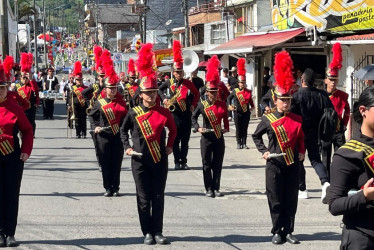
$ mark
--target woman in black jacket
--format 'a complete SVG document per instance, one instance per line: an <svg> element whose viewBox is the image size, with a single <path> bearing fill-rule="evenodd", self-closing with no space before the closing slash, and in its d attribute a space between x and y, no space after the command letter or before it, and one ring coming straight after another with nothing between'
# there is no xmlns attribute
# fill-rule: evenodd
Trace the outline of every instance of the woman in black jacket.
<svg viewBox="0 0 374 250"><path fill-rule="evenodd" d="M331 167L331 181L330 192L329 209L332 215L343 215L343 222L344 224L340 249L374 249L374 189L373 185L374 167L374 87L369 87L363 91L354 106L353 111L354 120L362 126L359 135L348 142L344 145L335 153Z"/></svg>

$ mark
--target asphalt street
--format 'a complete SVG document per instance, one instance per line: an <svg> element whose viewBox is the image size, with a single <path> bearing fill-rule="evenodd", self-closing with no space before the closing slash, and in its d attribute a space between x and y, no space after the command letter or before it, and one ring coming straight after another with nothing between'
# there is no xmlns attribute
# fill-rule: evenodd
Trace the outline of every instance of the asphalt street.
<svg viewBox="0 0 374 250"><path fill-rule="evenodd" d="M206 198L204 192L200 146L200 135L191 134L188 162L190 170L174 171L172 155L168 158L170 164L166 189L164 227L164 234L172 244L164 246L157 245L149 246L144 245L137 212L134 181L132 176L129 157L125 156L122 164L120 197L104 198L103 194L102 179L97 164L91 139L75 139L75 132L67 129L64 101L55 101L55 120L43 120L39 110L33 152L25 167L21 188L19 217L16 238L20 244L19 249L322 249L327 250L338 249L341 235L341 217L334 217L328 211L328 206L320 203L321 187L317 176L306 159L307 185L311 199L299 200L294 234L302 243L298 245L284 244L275 247L271 242L271 221L265 191L265 178L264 163L249 136L248 140L250 149L236 150L234 122L230 122L230 132L225 135L226 148L222 175L221 190L226 195L221 198ZM250 137L259 120L251 120L248 132ZM73 138L67 138L71 131Z"/></svg>

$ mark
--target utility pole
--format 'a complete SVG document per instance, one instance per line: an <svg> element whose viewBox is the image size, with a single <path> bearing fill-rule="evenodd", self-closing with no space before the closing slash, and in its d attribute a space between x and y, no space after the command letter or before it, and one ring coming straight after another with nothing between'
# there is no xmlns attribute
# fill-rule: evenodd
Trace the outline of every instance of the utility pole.
<svg viewBox="0 0 374 250"><path fill-rule="evenodd" d="M184 16L185 30L185 47L189 47L190 45L190 41L189 37L190 37L189 33L189 29L188 14L188 5L187 0L182 0L182 8Z"/></svg>
<svg viewBox="0 0 374 250"><path fill-rule="evenodd" d="M147 24L146 20L147 16L147 11L148 7L147 4L147 0L144 0L144 8L142 12L142 43L146 43L146 38Z"/></svg>
<svg viewBox="0 0 374 250"><path fill-rule="evenodd" d="M3 28L3 35L2 48L2 52L3 56L9 54L9 39L8 32L9 34L8 21L8 0L4 0L2 1L3 9L3 14L2 23L1 21Z"/></svg>
<svg viewBox="0 0 374 250"><path fill-rule="evenodd" d="M18 33L19 30L18 29L19 16L18 11L18 0L15 0L15 8L16 22L17 30L17 34L16 38L17 36L16 49L16 62L19 62L20 50L19 38Z"/></svg>
<svg viewBox="0 0 374 250"><path fill-rule="evenodd" d="M99 0L97 0L96 8L95 13L96 19L95 17L96 21L95 20L96 24L95 35L95 39L96 45L98 45L99 47L98 34L98 17L99 5L98 7L99 3Z"/></svg>
<svg viewBox="0 0 374 250"><path fill-rule="evenodd" d="M45 15L46 17L45 4L45 0L42 1L43 5L43 26L44 42L44 52L45 68L49 67L48 66L47 61L47 55L46 38L46 20Z"/></svg>
<svg viewBox="0 0 374 250"><path fill-rule="evenodd" d="M38 13L34 12L34 20L33 24L34 32L34 59L35 61L34 72L37 72L38 70L37 55L38 57L37 48L37 32L36 28L37 14ZM35 0L33 0L33 5L35 11L36 9L36 5ZM6 1L8 0L4 0Z"/></svg>

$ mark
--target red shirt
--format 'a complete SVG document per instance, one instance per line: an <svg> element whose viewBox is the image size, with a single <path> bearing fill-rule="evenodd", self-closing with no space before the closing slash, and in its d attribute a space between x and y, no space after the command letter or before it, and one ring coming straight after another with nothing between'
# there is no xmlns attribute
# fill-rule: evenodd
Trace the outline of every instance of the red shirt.
<svg viewBox="0 0 374 250"><path fill-rule="evenodd" d="M1 118L0 123L0 154L6 155L10 153L14 150L15 146L20 146L15 144L14 134L18 134L18 130L22 132L22 140L21 153L25 153L30 155L32 150L33 144L33 129L25 114L20 106L16 104L8 98L6 100L0 103L0 114ZM15 139L18 141L18 138Z"/></svg>
<svg viewBox="0 0 374 250"><path fill-rule="evenodd" d="M343 123L345 127L348 123L350 115L350 107L348 101L348 94L343 91L337 89L332 93L328 93L331 101L338 115L340 122L344 122Z"/></svg>

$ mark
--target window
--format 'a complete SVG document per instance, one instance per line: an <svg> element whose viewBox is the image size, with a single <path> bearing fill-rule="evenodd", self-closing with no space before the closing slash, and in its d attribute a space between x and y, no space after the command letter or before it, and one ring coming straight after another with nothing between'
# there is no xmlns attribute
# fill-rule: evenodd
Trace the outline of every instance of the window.
<svg viewBox="0 0 374 250"><path fill-rule="evenodd" d="M211 25L211 44L221 44L225 42L226 42L226 28L225 23L221 23L219 24L215 24Z"/></svg>

